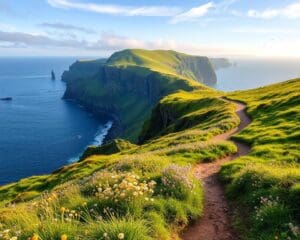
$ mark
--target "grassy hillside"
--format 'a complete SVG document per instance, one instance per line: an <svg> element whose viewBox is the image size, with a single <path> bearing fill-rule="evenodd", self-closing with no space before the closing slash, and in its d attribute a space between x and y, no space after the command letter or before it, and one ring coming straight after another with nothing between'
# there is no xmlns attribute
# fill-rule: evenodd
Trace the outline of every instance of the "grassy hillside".
<svg viewBox="0 0 300 240"><path fill-rule="evenodd" d="M253 90L230 93L227 98L238 100L246 103L248 107L247 111L253 120L250 126L240 133L235 138L248 143L252 146L251 153L223 166L221 173L222 178L227 184L227 191L228 195L233 201L235 206L239 206L239 213L244 213L236 220L243 233L247 232L247 239L264 239L298 239L294 233L296 230L292 227L300 223L300 123L300 80L297 79ZM249 223L253 227L249 233ZM248 218L248 222L245 222L244 216Z"/></svg>
<svg viewBox="0 0 300 240"><path fill-rule="evenodd" d="M151 51L135 49L130 49L115 53L105 62L99 60L77 61L63 74L62 79L68 84L63 98L74 100L78 102L97 114L111 116L114 120L117 131L117 136L131 141L136 142L145 120L149 118L151 109L162 97L181 89L187 91L205 88L198 82L213 83L216 81L216 76L212 65L207 57L201 57L191 56L173 51L155 50Z"/></svg>
<svg viewBox="0 0 300 240"><path fill-rule="evenodd" d="M192 56L174 51L170 50L169 51L163 50L155 50L133 49L128 49L115 53L108 59L107 64L113 66L124 67L133 66L137 66L149 69L153 71L180 76L186 78L192 79L201 82L203 82L211 80L216 81L216 76L213 71L214 67L213 66L207 57Z"/></svg>
<svg viewBox="0 0 300 240"><path fill-rule="evenodd" d="M245 102L248 106L247 111L253 120L251 124L239 134L233 137L251 145L252 149L248 156L241 157L223 166L220 175L235 210L235 224L241 233L241 237L248 240L299 239L298 226L300 221L299 207L300 197L300 151L299 147L300 89L300 80L298 79L253 90L237 92L227 94L210 89L188 79L163 73L158 78L162 87L174 90L169 92L154 107L148 121L138 123L143 129L139 138L142 144L138 145L119 139L100 147L89 147L80 161L61 168L51 174L42 176L34 176L0 188L0 239L38 240L59 239L63 240L82 239L93 240L104 239L119 240L176 239L177 233L189 223L203 215L203 186L193 174L193 167L198 163L215 161L236 152L237 148L231 141L212 141L213 137L238 126L239 119L235 112L235 105L221 97ZM124 116L127 122L142 121L140 104L134 104L136 100L143 101L136 97L128 100L125 96L116 95L112 100L123 106ZM75 85L84 89L83 93L93 97L89 101L101 100L101 94L105 94L105 89L84 83L84 79L77 79ZM188 86L187 91L175 91L181 86ZM99 79L93 78L88 83L99 84ZM119 93L118 87L112 88L115 94ZM129 116L125 114L126 109L132 111ZM130 131L137 133L132 124Z"/></svg>
<svg viewBox="0 0 300 240"><path fill-rule="evenodd" d="M97 113L104 114L115 117L120 124L121 131L118 137L122 137L131 141L136 142L144 122L150 115L152 106L164 96L181 89L188 91L195 89L203 89L205 87L194 81L174 75L169 75L162 73L156 73L144 68L130 66L125 69L113 68L110 67L103 70L105 72L97 73L95 76L86 78L71 78L67 83L67 89L64 98L76 100L91 110Z"/></svg>
<svg viewBox="0 0 300 240"><path fill-rule="evenodd" d="M194 93L182 92L171 95L160 101L160 106L174 102L173 108L178 117L178 121L189 123L195 122L189 127L188 123L185 128L171 128L160 136L142 145L134 145L124 141L118 140L99 148L89 149L86 158L77 163L66 166L50 175L33 177L0 188L0 196L3 206L0 210L1 229L2 233L10 237L18 235L19 239L26 239L33 236L39 236L39 239L59 239L67 235L69 239L122 239L124 233L124 239L171 239L175 233L188 224L188 222L200 216L202 212L202 186L192 175L192 166L202 161L213 161L236 151L236 147L230 142L209 142L213 136L237 125L239 121L234 112L234 105L219 98L219 93L212 90L200 90ZM198 120L207 112L212 116L203 122ZM17 202L17 205L3 205L9 201ZM214 118L222 119L222 123L216 122ZM217 104L200 104L206 101ZM184 105L190 105L189 111ZM9 233L5 233L5 229L10 229ZM174 106L178 98L178 105Z"/></svg>

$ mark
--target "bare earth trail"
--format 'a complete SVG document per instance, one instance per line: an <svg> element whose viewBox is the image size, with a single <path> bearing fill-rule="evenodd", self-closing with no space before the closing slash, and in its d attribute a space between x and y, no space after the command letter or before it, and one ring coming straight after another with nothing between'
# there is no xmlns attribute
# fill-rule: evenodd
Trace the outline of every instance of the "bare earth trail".
<svg viewBox="0 0 300 240"><path fill-rule="evenodd" d="M247 154L250 152L250 147L242 143L233 140L237 147L237 153L217 161L210 163L202 163L197 165L194 170L196 176L203 182L204 192L204 212L202 217L197 221L186 229L180 237L184 240L234 240L238 239L234 232L230 222L230 213L223 189L219 181L217 175L222 164L226 162ZM252 120L245 114L245 105L241 103L224 99L226 101L234 102L236 105L236 113L240 119L240 123L238 127L220 135L216 136L212 139L213 142L229 140L232 135L238 133L248 125Z"/></svg>

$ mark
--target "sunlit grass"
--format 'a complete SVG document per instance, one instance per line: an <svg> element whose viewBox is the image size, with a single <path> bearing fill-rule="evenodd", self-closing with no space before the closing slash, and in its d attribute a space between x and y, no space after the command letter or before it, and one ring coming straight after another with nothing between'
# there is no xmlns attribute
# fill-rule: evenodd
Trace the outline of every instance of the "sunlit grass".
<svg viewBox="0 0 300 240"><path fill-rule="evenodd" d="M257 239L257 235L262 237L259 239L299 239L299 231L295 230L300 220L300 214L299 201L300 193L299 189L300 179L300 149L299 145L300 139L300 83L299 78L282 83L272 85L265 87L247 91L242 91L229 94L228 97L234 99L247 103L247 111L253 121L249 126L234 138L252 145L252 149L249 155L236 160L223 166L221 173L222 179L228 184L227 191L228 195L240 209L239 213L243 214L243 219L240 218L240 224L241 230L245 238L252 239ZM245 215L250 220L251 228L245 225L244 216L245 211L249 213ZM261 203L261 198L270 200L269 201Z"/></svg>

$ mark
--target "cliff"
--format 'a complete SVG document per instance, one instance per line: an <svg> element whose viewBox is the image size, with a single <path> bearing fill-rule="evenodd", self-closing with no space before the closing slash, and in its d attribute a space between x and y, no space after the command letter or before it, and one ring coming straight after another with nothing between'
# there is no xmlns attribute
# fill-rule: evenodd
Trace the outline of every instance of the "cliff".
<svg viewBox="0 0 300 240"><path fill-rule="evenodd" d="M234 115L235 108L231 106L226 105L223 100L219 98L220 93L211 89L206 90L202 90L190 92L180 91L169 95L160 100L158 104L153 109L150 117L144 124L143 129L139 137L139 143L143 144L148 141L173 133L183 131L186 129L200 129L214 131L219 131L221 128L223 132L238 124L238 119L234 117L226 120L219 112L224 111L233 115ZM205 124L206 120L214 122L208 128ZM203 109L200 112L199 109Z"/></svg>
<svg viewBox="0 0 300 240"><path fill-rule="evenodd" d="M226 188L227 196L235 210L230 217L238 219L244 239L256 239L262 236L266 239L272 239L284 230L285 236L295 236L289 228L295 229L299 221L300 178L299 163L300 78L289 81L251 90L226 93L195 85L195 91L178 91L162 98L153 110L152 116L145 125L143 133L145 144L135 145L127 141L118 139L99 147L89 147L80 161L65 166L48 175L34 176L0 187L0 214L1 222L0 235L8 239L39 239L85 239L96 240L108 235L112 239L133 239L144 240L171 239L187 225L198 220L204 213L204 195L212 189L200 179L194 178L194 169L209 165L201 163L210 162L209 167L218 166L229 158L233 160L222 165L218 176ZM251 150L247 155L239 156L236 145L230 141L222 141L221 133L232 134L238 126L241 119L237 114L237 105L231 100L225 98L247 103L247 111L253 122L233 138L251 144ZM257 213L262 214L263 218L257 225ZM183 81L175 78L171 84ZM212 211L219 211L218 207ZM162 79L168 79L168 75Z"/></svg>
<svg viewBox="0 0 300 240"><path fill-rule="evenodd" d="M188 91L191 91L197 88L206 88L199 83L207 84L216 82L216 76L212 66L208 58L204 57L197 57L171 51L126 50L113 54L105 63L103 60L87 61L77 61L63 74L62 79L67 85L66 91L64 95L64 99L71 99L77 101L95 113L109 115L115 122L112 138L118 136L136 142L144 122L150 115L151 108L163 97L180 89Z"/></svg>

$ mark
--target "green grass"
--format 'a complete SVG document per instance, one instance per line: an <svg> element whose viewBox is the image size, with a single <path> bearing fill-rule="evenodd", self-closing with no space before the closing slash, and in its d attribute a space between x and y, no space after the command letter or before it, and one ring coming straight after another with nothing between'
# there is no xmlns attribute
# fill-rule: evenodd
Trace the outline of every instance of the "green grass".
<svg viewBox="0 0 300 240"><path fill-rule="evenodd" d="M111 66L123 67L136 66L142 67L157 72L179 76L197 81L201 81L200 74L198 74L199 69L194 66L201 61L202 64L206 62L204 69L201 71L213 72L213 67L208 58L204 57L193 56L177 52L170 50L155 50L133 49L129 49L114 53L108 60L107 64ZM198 68L202 68L199 65Z"/></svg>
<svg viewBox="0 0 300 240"><path fill-rule="evenodd" d="M234 105L219 98L220 93L204 88L191 93L182 91L166 97L157 105L166 109L173 109L178 119L170 124L167 131L159 131L155 138L142 145L134 145L127 141L118 139L101 147L90 147L79 162L64 167L49 175L32 177L0 188L0 196L3 206L0 210L0 218L3 223L3 229L11 229L11 234L15 234L14 225L20 226L23 233L18 239L26 239L34 234L39 235L41 239L59 239L62 234L66 234L72 239L84 236L88 239L99 239L106 231L112 239L118 239L116 234L125 233L125 239L168 239L194 219L202 215L203 196L201 183L192 176L192 165L204 161L213 161L217 159L236 152L236 148L231 142L209 142L212 137L237 125L239 121L234 112ZM129 201L125 198L116 202L114 198L118 192L108 198L100 198L95 195L100 183L103 188L113 179L119 178L125 174L134 174L140 177L138 182L143 183L156 182L154 193L145 193L142 197L130 199L130 194L126 192ZM61 211L62 207L78 213L80 217L69 222L62 220ZM10 201L19 202L14 209L7 208L3 205ZM182 127L176 127L180 121L189 123ZM28 225L33 217L35 225ZM53 193L57 197L49 201ZM165 179L171 179L172 186ZM211 114L209 118L204 117L207 113ZM149 124L154 121L153 114ZM102 220L98 222L100 215Z"/></svg>
<svg viewBox="0 0 300 240"><path fill-rule="evenodd" d="M235 114L235 105L226 102L220 98L221 94L215 91L209 90L200 90L191 92L181 91L170 95L162 99L157 106L153 109L151 118L145 124L140 137L140 142L145 142L146 140L171 133L196 129L200 129L203 131L207 131L206 135L216 135L226 131L238 125L239 119Z"/></svg>
<svg viewBox="0 0 300 240"><path fill-rule="evenodd" d="M118 137L124 138L133 142L136 142L142 128L144 121L150 117L151 109L162 97L179 90L191 91L197 89L204 89L205 87L198 83L215 79L215 74L212 66L208 58L191 56L173 51L150 51L138 49L131 49L115 53L103 64L103 60L87 61L78 61L70 67L70 71L65 72L63 78L67 83L67 88L65 97L73 99L93 110L97 113L108 113L108 115L118 118L122 130Z"/></svg>
<svg viewBox="0 0 300 240"><path fill-rule="evenodd" d="M67 88L67 92L70 92L72 96L76 95L76 100L94 111L102 113L108 113L117 117L120 121L121 128L123 129L119 137L124 138L133 142L136 142L145 120L149 118L153 105L161 98L180 89L188 91L191 91L195 89L203 89L207 88L195 81L176 75L172 75L153 71L139 66L128 66L122 69L122 80L114 80L117 81L133 81L132 77L137 80L126 87L122 87L112 81L112 85L108 84L104 84L96 77L82 78L76 79L69 83ZM145 93L141 93L147 84L149 76L151 76L151 80L148 84L153 85L152 99L148 98ZM120 68L111 66L111 71L119 72Z"/></svg>
<svg viewBox="0 0 300 240"><path fill-rule="evenodd" d="M227 191L228 195L235 205L239 207L239 213L249 212L246 216L249 220L248 225L240 218L239 223L242 233L246 239L257 239L257 236L262 236L258 239L273 239L277 236L280 239L285 239L289 237L292 239L298 239L291 231L288 223L295 225L299 224L300 218L299 192L300 176L300 149L299 145L300 139L300 80L297 79L253 90L230 93L227 97L247 103L247 111L253 121L249 126L234 138L252 145L252 149L249 155L238 159L223 166L221 172L222 179L227 183ZM249 230L249 223L252 227ZM260 199L270 199L263 201Z"/></svg>
<svg viewBox="0 0 300 240"><path fill-rule="evenodd" d="M187 86L187 91L181 91L170 94L159 101L151 113L141 113L144 103L136 104L137 110L133 109L135 98L120 97L123 111L129 108L134 119L124 116L128 125L135 120L140 121L149 115L149 119L144 125L139 139L143 144L136 145L125 140L117 139L103 146L88 148L80 161L63 167L52 174L27 178L15 183L0 187L0 234L7 239L17 236L21 240L39 236L39 240L62 239L65 234L70 239L123 239L171 239L185 226L203 214L203 191L201 183L192 174L193 166L198 163L214 161L236 152L236 146L230 141L211 141L215 136L238 126L239 120L235 113L235 105L220 98L225 94L199 85L193 89L189 80L178 81L177 77L164 78L158 75L159 81L175 91L177 87ZM247 143L252 147L250 154L228 163L222 167L220 176L226 187L226 192L235 209L235 225L241 233L241 237L248 240L299 239L295 234L300 220L299 208L300 192L299 106L300 80L293 80L253 90L230 93L226 97L247 103L247 111L253 120L251 124L234 138ZM95 92L95 98L105 92L98 93L92 87L86 91ZM127 128L132 130L132 135L137 136L137 129Z"/></svg>

